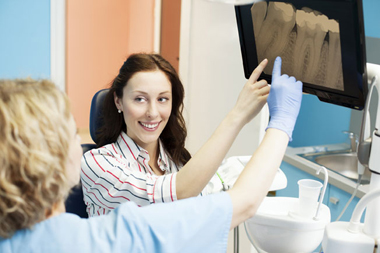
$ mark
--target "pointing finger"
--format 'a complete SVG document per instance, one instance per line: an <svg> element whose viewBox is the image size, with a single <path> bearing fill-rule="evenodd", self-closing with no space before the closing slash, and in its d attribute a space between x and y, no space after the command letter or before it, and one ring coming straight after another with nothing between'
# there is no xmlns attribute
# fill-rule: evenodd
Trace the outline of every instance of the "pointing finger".
<svg viewBox="0 0 380 253"><path fill-rule="evenodd" d="M267 58L266 60L265 58L255 69L252 73L249 79L250 84L251 83L255 83L266 66L268 62Z"/></svg>
<svg viewBox="0 0 380 253"><path fill-rule="evenodd" d="M272 77L273 79L277 78L281 76L281 69L282 61L281 57L278 56L275 60L272 73Z"/></svg>

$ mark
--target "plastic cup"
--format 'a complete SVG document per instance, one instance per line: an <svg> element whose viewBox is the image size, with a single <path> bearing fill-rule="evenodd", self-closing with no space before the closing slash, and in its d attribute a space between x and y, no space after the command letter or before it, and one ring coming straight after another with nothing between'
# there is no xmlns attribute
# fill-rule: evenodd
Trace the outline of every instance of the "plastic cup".
<svg viewBox="0 0 380 253"><path fill-rule="evenodd" d="M299 215L305 218L311 218L315 216L317 207L318 199L319 196L321 191L322 186L323 186L321 182L315 180L307 179L303 179L298 181L299 189L299 202L298 215Z"/></svg>

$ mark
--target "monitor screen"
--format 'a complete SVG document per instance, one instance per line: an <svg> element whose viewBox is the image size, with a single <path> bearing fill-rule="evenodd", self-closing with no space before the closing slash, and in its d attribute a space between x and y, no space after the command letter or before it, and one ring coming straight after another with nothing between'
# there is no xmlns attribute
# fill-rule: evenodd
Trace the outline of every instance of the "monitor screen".
<svg viewBox="0 0 380 253"><path fill-rule="evenodd" d="M268 64L260 77L271 83L271 75L275 58L280 55L282 59L282 72L304 82L303 92L316 95L322 101L361 110L364 106L367 89L364 24L361 0L290 0L284 1L276 0L274 1L264 1L252 4L235 7L245 74L247 79L255 67L264 59L268 58Z"/></svg>

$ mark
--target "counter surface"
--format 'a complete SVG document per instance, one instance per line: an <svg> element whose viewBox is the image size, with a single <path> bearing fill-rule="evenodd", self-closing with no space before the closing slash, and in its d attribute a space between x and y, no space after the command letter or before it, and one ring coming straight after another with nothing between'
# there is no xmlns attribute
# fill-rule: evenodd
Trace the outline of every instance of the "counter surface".
<svg viewBox="0 0 380 253"><path fill-rule="evenodd" d="M333 144L329 145L325 145L316 147L315 146L307 147L298 147L296 148L288 147L285 154L283 161L304 171L324 181L324 174L322 170L318 176L316 173L321 166L298 155L300 154L313 153L317 149L325 149L328 151L340 150L344 150L348 148L347 144ZM328 170L329 178L328 183L335 186L340 189L349 193L352 194L356 186L356 182L345 177L331 170ZM360 198L364 196L369 190L369 184L364 185L360 185L356 194L356 197Z"/></svg>

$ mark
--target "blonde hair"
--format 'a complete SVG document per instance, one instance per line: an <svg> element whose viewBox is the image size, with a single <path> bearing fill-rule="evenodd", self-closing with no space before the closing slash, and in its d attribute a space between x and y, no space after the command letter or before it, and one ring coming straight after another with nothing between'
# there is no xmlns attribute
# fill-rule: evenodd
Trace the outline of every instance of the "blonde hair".
<svg viewBox="0 0 380 253"><path fill-rule="evenodd" d="M68 99L64 93L57 89L54 84L47 80L37 81L29 79L25 80L0 80L0 134L1 138L0 145L0 237L6 238L11 236L17 230L31 227L38 222L44 220L51 212L53 206L67 197L69 187L65 173L70 139L68 123L71 116Z"/></svg>

